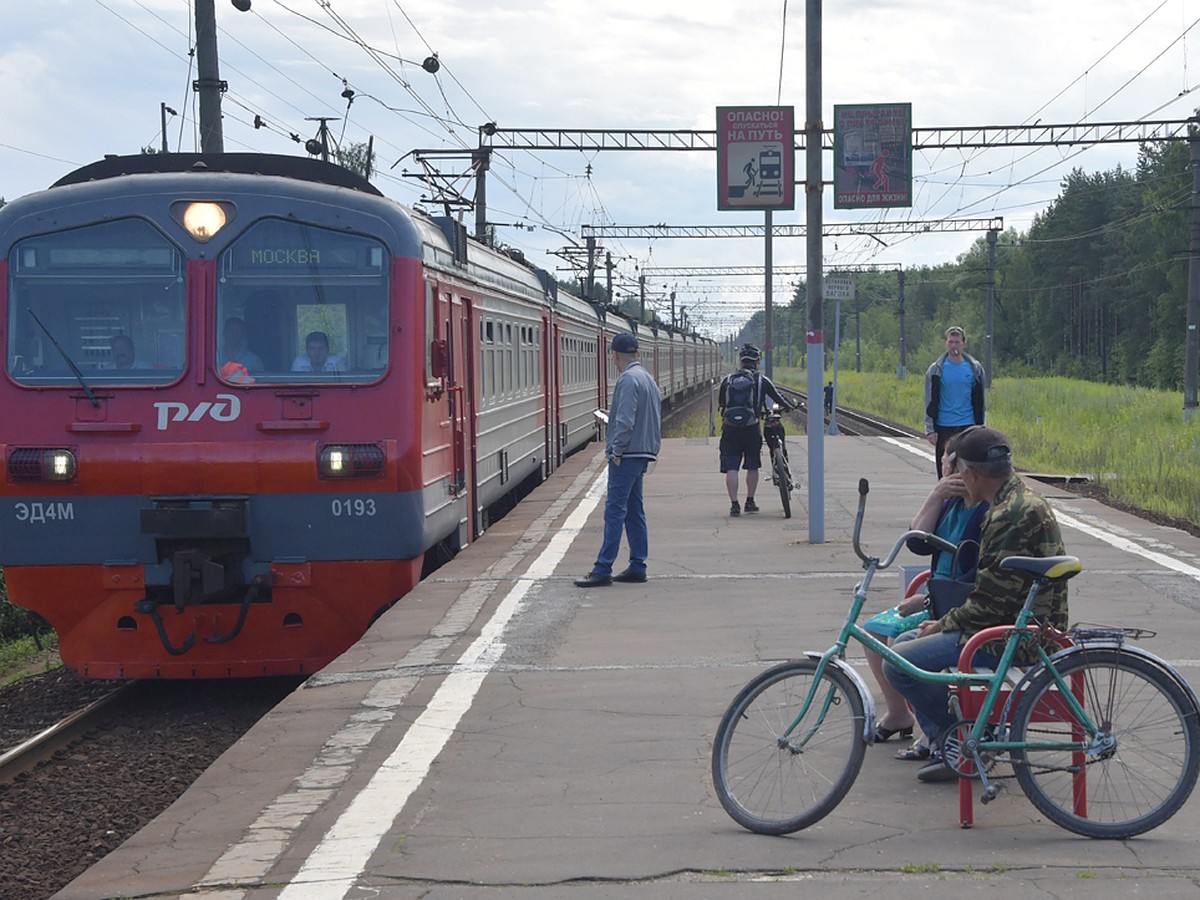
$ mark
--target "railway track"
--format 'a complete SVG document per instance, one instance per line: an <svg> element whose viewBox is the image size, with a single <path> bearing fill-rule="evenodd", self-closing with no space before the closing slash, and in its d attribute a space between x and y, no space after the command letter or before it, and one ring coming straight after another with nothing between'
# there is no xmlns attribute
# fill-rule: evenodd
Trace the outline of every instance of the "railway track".
<svg viewBox="0 0 1200 900"><path fill-rule="evenodd" d="M36 744L15 754L0 785L0 900L21 900L50 896L168 807L211 763L301 682L299 677L232 681L137 682L101 703L85 682L75 683L84 709L71 724L41 730L34 738L24 734L22 744ZM35 721L50 702L70 709L63 697L50 697L50 683L66 677L51 673L25 680L36 683L9 697L8 689L0 695L5 720L4 741L11 745L17 730L8 727L8 719ZM70 685L59 685L65 695Z"/></svg>
<svg viewBox="0 0 1200 900"><path fill-rule="evenodd" d="M922 437L915 431L858 411L840 407L835 410L838 433L848 436L884 436L902 438ZM777 389L794 404L802 403L806 429L807 429L808 397L806 393L777 385ZM828 427L828 417L823 417L821 426Z"/></svg>
<svg viewBox="0 0 1200 900"><path fill-rule="evenodd" d="M136 682L128 682L115 687L112 691L71 712L57 722L10 748L0 753L0 785L10 785L20 776L31 771L82 738L91 730L101 725L110 711L110 707L122 699L136 686Z"/></svg>

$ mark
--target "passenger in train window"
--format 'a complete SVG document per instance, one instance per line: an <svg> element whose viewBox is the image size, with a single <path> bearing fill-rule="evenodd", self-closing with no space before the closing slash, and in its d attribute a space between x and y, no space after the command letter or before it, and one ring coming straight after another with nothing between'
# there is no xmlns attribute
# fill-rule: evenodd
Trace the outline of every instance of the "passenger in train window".
<svg viewBox="0 0 1200 900"><path fill-rule="evenodd" d="M340 356L330 353L329 339L325 332L319 331L313 331L307 335L305 340L306 350L306 355L296 357L291 368L293 372L336 372L343 371L345 367Z"/></svg>
<svg viewBox="0 0 1200 900"><path fill-rule="evenodd" d="M643 479L650 465L655 461L661 445L661 394L653 376L640 364L637 337L630 333L617 333L610 346L615 367L620 374L614 387L607 428L606 449L608 464L603 543L591 572L573 583L580 587L608 586L613 582L638 583L647 581L648 530L643 503ZM626 535L629 548L629 566L615 577L611 572L619 551L622 532Z"/></svg>
<svg viewBox="0 0 1200 900"><path fill-rule="evenodd" d="M119 370L138 370L151 369L150 365L136 358L135 346L132 338L127 335L121 334L112 337L110 344L114 367Z"/></svg>
<svg viewBox="0 0 1200 900"><path fill-rule="evenodd" d="M230 362L240 364L249 372L259 372L264 369L264 365L260 357L248 348L245 321L239 317L230 317L226 321L223 331L223 344L218 353L218 369Z"/></svg>

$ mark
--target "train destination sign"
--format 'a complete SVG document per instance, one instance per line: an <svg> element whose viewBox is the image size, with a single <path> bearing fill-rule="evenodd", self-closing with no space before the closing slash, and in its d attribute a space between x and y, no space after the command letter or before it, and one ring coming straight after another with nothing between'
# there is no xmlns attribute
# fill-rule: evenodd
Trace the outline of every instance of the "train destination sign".
<svg viewBox="0 0 1200 900"><path fill-rule="evenodd" d="M912 148L911 103L834 105L834 208L852 208L910 207L912 203Z"/></svg>
<svg viewBox="0 0 1200 900"><path fill-rule="evenodd" d="M275 274L314 275L349 274L364 276L377 276L384 273L386 256L384 247L373 239L353 234L343 234L320 228L264 220L257 224L233 244L226 263L228 271L243 274L271 272Z"/></svg>
<svg viewBox="0 0 1200 900"><path fill-rule="evenodd" d="M717 107L718 210L794 210L794 107Z"/></svg>

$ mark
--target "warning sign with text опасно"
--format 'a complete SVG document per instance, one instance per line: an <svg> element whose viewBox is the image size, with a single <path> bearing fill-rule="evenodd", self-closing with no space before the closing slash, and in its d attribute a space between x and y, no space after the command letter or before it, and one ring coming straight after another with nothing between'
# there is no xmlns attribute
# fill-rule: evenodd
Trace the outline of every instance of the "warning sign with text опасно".
<svg viewBox="0 0 1200 900"><path fill-rule="evenodd" d="M789 210L794 208L794 107L717 107L718 210Z"/></svg>

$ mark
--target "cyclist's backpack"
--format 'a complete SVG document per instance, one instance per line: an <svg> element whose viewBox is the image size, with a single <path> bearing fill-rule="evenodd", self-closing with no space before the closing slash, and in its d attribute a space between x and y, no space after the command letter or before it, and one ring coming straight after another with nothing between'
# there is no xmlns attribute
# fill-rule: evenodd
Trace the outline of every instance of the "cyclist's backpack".
<svg viewBox="0 0 1200 900"><path fill-rule="evenodd" d="M725 424L733 426L746 426L756 424L758 420L759 404L758 390L759 384L757 375L742 369L730 375L726 390L725 405L723 420Z"/></svg>

